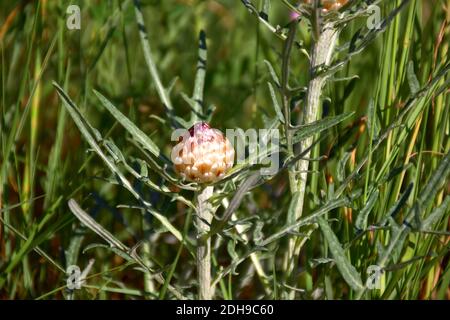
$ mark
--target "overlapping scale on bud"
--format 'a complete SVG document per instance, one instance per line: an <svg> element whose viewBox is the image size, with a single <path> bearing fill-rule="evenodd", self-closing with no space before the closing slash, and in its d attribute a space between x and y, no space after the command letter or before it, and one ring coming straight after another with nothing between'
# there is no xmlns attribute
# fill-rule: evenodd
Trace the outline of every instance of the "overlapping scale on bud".
<svg viewBox="0 0 450 320"><path fill-rule="evenodd" d="M349 2L349 0L322 0L322 10L325 14L326 13L329 11L338 10ZM314 0L303 0L304 3L309 4L313 4Z"/></svg>
<svg viewBox="0 0 450 320"><path fill-rule="evenodd" d="M217 129L211 128L206 122L199 122L194 125L179 138L179 143L172 149L172 160L174 164L174 169L183 179L200 183L210 183L220 180L225 174L233 166L235 153L233 147L228 139Z"/></svg>

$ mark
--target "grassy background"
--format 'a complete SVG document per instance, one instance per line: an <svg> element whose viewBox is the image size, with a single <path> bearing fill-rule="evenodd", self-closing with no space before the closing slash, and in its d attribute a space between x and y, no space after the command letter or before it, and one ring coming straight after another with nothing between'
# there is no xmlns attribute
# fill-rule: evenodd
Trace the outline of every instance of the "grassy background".
<svg viewBox="0 0 450 320"><path fill-rule="evenodd" d="M83 269L93 257L95 261L86 286L74 293L75 297L92 299L169 298L161 287L111 251L98 247L82 252L90 243L100 243L101 239L78 223L67 206L68 198L75 198L98 222L130 247L144 239L150 240L144 248L148 263L158 269L189 296L195 292L195 264L189 253L155 220L142 218L136 209L116 208L120 204L133 205L131 194L109 182L110 174L97 156L86 152L88 146L64 109L52 85L53 80L60 83L93 125L106 137L112 137L123 153L130 157L138 154L125 132L100 105L91 90L98 90L153 139L165 154L171 154L170 129L159 120L167 117L146 68L131 1L77 1L81 8L81 30L67 30L65 23L67 6L74 1L42 1L3 1L0 6L1 125L0 182L0 298L60 298L74 297L65 287L67 267L76 263ZM415 87L424 87L448 63L450 36L450 0L412 0L379 38L335 75L343 81L331 81L326 87L322 115L335 115L354 111L352 118L330 130L331 134L314 150L314 156L327 155L324 160L314 162L307 190L305 215L315 210L323 196L337 190L373 145L372 139L395 121ZM263 60L269 60L279 74L283 43L259 23L239 1L147 0L142 5L154 57L163 83L167 85L176 78L171 96L177 115L187 118L191 111L179 92L192 93L197 61L197 36L202 28L207 33L208 59L204 101L216 107L211 124L222 130L229 128L262 128L275 114L266 83L271 79ZM389 230L370 231L357 238L355 223L358 215L370 200L375 185L378 193L368 218L369 226L382 220L397 205L399 218L415 204L428 181L450 149L449 130L449 86L435 97L437 88L427 92L427 98L420 101L370 158L359 176L346 187L346 194L362 190L352 208L344 207L331 211L328 218L334 233L346 249L347 258L366 279L366 267L377 262L378 243L387 244L392 235ZM235 271L223 277L217 289L219 298L283 298L287 288L299 287L296 298L356 298L331 260L328 246L320 232L315 231L302 249L302 253L291 274L287 274L282 259L287 243L284 237L259 256L267 277L266 282L257 276L251 260L246 258ZM450 295L449 235L417 232L409 234L396 262L389 265L383 280L383 289L366 293L365 298L448 299ZM254 190L235 213L242 219L259 216L264 223L263 235L268 236L284 226L291 199L287 175L282 174ZM431 229L436 232L449 231L449 180L445 177L429 203L420 215L427 218L437 207L444 211ZM189 208L155 192L143 189L144 196L176 226L182 228ZM246 247L238 240L215 241L214 261L216 271L245 254ZM308 59L298 51L294 51L291 61L291 87L306 86L309 80ZM282 2L272 1L270 22L284 27L289 21L289 10ZM340 45L350 40L358 29L366 23L364 19L348 24L341 37ZM309 49L311 38L306 24L301 22L297 36ZM399 1L383 1L382 12L385 17ZM291 110L293 114L301 113L301 103ZM450 77L446 74L438 84L444 86ZM160 183L158 175L151 173L152 181Z"/></svg>

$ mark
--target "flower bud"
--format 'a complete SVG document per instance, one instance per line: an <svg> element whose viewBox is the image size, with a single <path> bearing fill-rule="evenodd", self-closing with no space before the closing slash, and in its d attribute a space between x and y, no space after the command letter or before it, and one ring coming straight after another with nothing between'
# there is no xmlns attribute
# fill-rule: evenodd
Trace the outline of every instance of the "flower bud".
<svg viewBox="0 0 450 320"><path fill-rule="evenodd" d="M342 7L347 4L349 0L322 0L322 10L325 14L326 13L329 11L338 10ZM313 0L304 0L304 3L309 4L313 4Z"/></svg>
<svg viewBox="0 0 450 320"><path fill-rule="evenodd" d="M206 122L199 122L194 125L179 138L179 143L172 149L172 160L174 164L174 169L183 179L200 183L207 183L214 182L221 179L225 174L234 165L234 150L229 140L219 130L211 128Z"/></svg>

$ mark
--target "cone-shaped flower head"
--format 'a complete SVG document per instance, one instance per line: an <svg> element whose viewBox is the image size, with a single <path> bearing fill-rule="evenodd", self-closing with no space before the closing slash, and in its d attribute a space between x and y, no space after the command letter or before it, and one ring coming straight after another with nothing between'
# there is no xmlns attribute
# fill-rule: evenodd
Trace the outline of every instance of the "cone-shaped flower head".
<svg viewBox="0 0 450 320"><path fill-rule="evenodd" d="M179 138L179 143L172 149L172 159L175 171L184 179L200 183L207 183L214 182L221 179L229 169L233 166L235 153L233 147L228 139L219 130L212 128L205 122L199 122L193 126Z"/></svg>

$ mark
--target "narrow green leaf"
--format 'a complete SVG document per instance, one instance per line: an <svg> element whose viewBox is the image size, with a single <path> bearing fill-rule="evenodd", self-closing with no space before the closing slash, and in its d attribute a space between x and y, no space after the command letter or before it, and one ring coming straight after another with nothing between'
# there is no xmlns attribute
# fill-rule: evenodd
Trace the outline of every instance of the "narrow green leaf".
<svg viewBox="0 0 450 320"><path fill-rule="evenodd" d="M433 227L435 223L441 220L444 215L445 214L449 214L450 199L450 195L447 195L444 200L439 207L435 208L430 214L422 223L421 228L422 226L422 230L428 230Z"/></svg>
<svg viewBox="0 0 450 320"><path fill-rule="evenodd" d="M82 242L84 240L85 228L80 226L75 229L74 235L71 238L68 248L65 251L66 267L67 267L71 265L77 265L78 258Z"/></svg>
<svg viewBox="0 0 450 320"><path fill-rule="evenodd" d="M143 147L149 151L154 155L159 158L167 161L169 160L164 159L162 155L160 150L154 142L131 121L124 115L106 98L102 94L95 90L93 90L95 94L99 99L104 106L114 117L139 143L141 143Z"/></svg>
<svg viewBox="0 0 450 320"><path fill-rule="evenodd" d="M289 225L285 226L280 230L264 240L257 244L260 246L265 246L285 236L290 234L297 229L302 226L314 224L318 218L328 213L332 210L344 206L349 206L350 202L348 198L343 197L343 198L331 200L323 206L309 215L300 219Z"/></svg>
<svg viewBox="0 0 450 320"><path fill-rule="evenodd" d="M406 204L409 197L413 189L413 183L411 183L400 197L388 211L383 219L381 223L381 225L385 225L389 218L395 218L396 216L400 211Z"/></svg>
<svg viewBox="0 0 450 320"><path fill-rule="evenodd" d="M414 70L414 65L413 61L408 62L407 75L408 82L411 92L412 95L416 94L420 89L420 87L421 87Z"/></svg>
<svg viewBox="0 0 450 320"><path fill-rule="evenodd" d="M371 138L375 137L379 135L380 128L378 119L377 117L375 101L371 100L368 107L368 120L367 122L368 128Z"/></svg>
<svg viewBox="0 0 450 320"><path fill-rule="evenodd" d="M142 203L145 209L159 220L163 226L167 228L180 242L185 242L180 232L171 224L167 218L154 210L150 204L142 198L140 194L126 178L120 170L102 150L93 137L91 128L92 128L80 112L76 106L60 86L54 82L53 84L57 90L59 95L63 101L63 104L69 112L77 126L89 144L100 157L112 172L119 183L123 186L141 203ZM189 245L188 247L192 252L192 249Z"/></svg>
<svg viewBox="0 0 450 320"><path fill-rule="evenodd" d="M365 205L361 211L359 212L356 220L355 225L356 229L361 231L366 229L367 228L367 224L368 216L372 210L375 204L377 199L378 199L379 191L377 188L375 191L371 193Z"/></svg>
<svg viewBox="0 0 450 320"><path fill-rule="evenodd" d="M407 222L414 217L417 216L427 208L429 204L434 198L436 194L447 180L447 178L450 173L450 150L441 161L438 167L430 178L409 212L405 220ZM392 235L388 246L379 257L379 264L381 267L385 267L392 257L394 251L398 252L403 245L404 241L410 230L410 227L405 223L399 228L400 230Z"/></svg>
<svg viewBox="0 0 450 320"><path fill-rule="evenodd" d="M199 45L198 54L197 69L195 78L194 87L192 98L194 102L193 109L191 115L191 125L198 121L198 117L199 118L204 120L205 118L203 107L204 103L203 99L204 93L204 86L206 73L207 55L206 33L202 29L199 34Z"/></svg>
<svg viewBox="0 0 450 320"><path fill-rule="evenodd" d="M271 83L269 82L268 81L268 85L271 96L273 103L274 108L280 122L284 124L285 122L284 116L282 112L281 107L278 102L275 91Z"/></svg>
<svg viewBox="0 0 450 320"><path fill-rule="evenodd" d="M278 88L280 88L280 81L272 65L268 60L264 60L264 62L266 65L274 83L275 83Z"/></svg>
<svg viewBox="0 0 450 320"><path fill-rule="evenodd" d="M70 209L75 216L87 227L97 234L111 246L120 249L121 251L128 252L129 248L100 225L88 214L82 209L74 199L70 199L68 203Z"/></svg>
<svg viewBox="0 0 450 320"><path fill-rule="evenodd" d="M303 140L308 137L315 135L332 127L349 118L354 115L354 111L349 113L345 113L337 116L325 118L311 123L306 125L300 126L295 128L295 133L293 137L293 143L297 143Z"/></svg>
<svg viewBox="0 0 450 320"><path fill-rule="evenodd" d="M215 234L221 231L231 217L234 212L240 205L246 193L258 182L261 177L260 172L258 171L242 182L232 198L228 207L225 211L221 220L214 219L212 223L210 232L204 237L203 241Z"/></svg>
<svg viewBox="0 0 450 320"><path fill-rule="evenodd" d="M438 167L429 180L425 187L422 191L417 201L421 208L420 212L424 212L424 211L429 205L433 201L436 194L448 180L447 179L450 173L450 151L448 151L444 158L441 161Z"/></svg>
<svg viewBox="0 0 450 320"><path fill-rule="evenodd" d="M338 239L329 226L327 222L322 216L317 219L319 225L326 240L332 255L336 263L337 267L344 279L351 288L357 291L364 289L360 274L357 271L347 258L345 252L342 247Z"/></svg>
<svg viewBox="0 0 450 320"><path fill-rule="evenodd" d="M346 152L343 157L339 160L337 170L337 179L340 183L341 182L345 179L346 174L345 173L345 168L348 161L352 153L353 152Z"/></svg>
<svg viewBox="0 0 450 320"><path fill-rule="evenodd" d="M162 83L152 54L149 40L141 8L140 0L134 0L135 12L135 16L139 31L140 38L145 60L159 96L162 102L171 114L173 107L169 95L168 96L169 90L165 89Z"/></svg>

